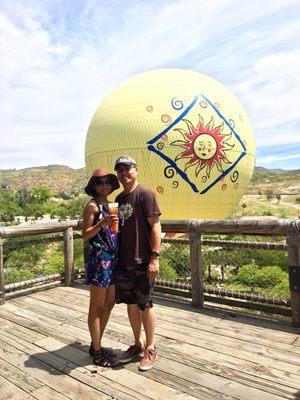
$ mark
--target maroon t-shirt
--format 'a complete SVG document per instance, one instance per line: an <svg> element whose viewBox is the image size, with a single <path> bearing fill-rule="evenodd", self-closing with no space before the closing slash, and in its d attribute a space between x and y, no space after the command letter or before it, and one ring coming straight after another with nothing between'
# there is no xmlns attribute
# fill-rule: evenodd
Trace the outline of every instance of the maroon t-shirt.
<svg viewBox="0 0 300 400"><path fill-rule="evenodd" d="M119 265L132 265L136 264L147 263L150 261L151 251L151 228L148 222L147 217L159 216L161 214L155 195L151 190L140 185L138 185L133 191L127 194L123 192L116 197L116 200L119 204L120 232Z"/></svg>

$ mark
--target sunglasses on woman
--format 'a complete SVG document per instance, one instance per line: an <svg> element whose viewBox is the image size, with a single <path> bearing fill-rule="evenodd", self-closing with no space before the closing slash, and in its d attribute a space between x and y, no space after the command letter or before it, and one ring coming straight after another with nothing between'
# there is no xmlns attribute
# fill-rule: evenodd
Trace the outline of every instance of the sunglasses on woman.
<svg viewBox="0 0 300 400"><path fill-rule="evenodd" d="M111 186L112 184L111 180L108 180L96 179L95 182L96 185L101 186L108 185L106 186Z"/></svg>

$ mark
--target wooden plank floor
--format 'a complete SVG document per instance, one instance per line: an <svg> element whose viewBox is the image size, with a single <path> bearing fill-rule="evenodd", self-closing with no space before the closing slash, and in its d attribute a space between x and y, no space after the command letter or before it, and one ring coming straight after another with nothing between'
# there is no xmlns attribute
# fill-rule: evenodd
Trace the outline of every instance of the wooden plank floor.
<svg viewBox="0 0 300 400"><path fill-rule="evenodd" d="M213 309L195 310L187 303L157 298L156 303L157 320L156 341L159 353L159 358L153 369L147 372L139 372L135 362L113 369L94 367L88 354L89 336L86 322L89 296L88 287L79 284L72 288L59 287L9 300L0 307L0 399L76 399L80 400L107 399L244 399L253 400L300 399L300 331L289 327L287 323L273 321ZM125 305L117 305L114 309L104 339L104 345L114 348L120 354L132 341L131 330L127 320Z"/></svg>

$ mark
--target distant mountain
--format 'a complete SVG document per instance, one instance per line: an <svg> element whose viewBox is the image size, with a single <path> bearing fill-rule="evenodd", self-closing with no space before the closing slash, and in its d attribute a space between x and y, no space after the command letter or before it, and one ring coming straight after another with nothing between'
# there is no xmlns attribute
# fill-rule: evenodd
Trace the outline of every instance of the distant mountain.
<svg viewBox="0 0 300 400"><path fill-rule="evenodd" d="M83 193L83 189L86 183L87 179L85 168L75 169L62 165L49 165L38 167L28 168L17 170L0 170L0 187L5 187L14 190L21 188L31 189L34 187L45 184L49 187L54 195L58 194L60 192L64 192L68 194L76 194Z"/></svg>
<svg viewBox="0 0 300 400"><path fill-rule="evenodd" d="M32 188L45 183L51 190L54 195L64 192L68 194L74 194L83 193L83 189L87 181L87 177L85 168L75 169L62 165L50 165L16 170L17 169L0 170L0 186L14 190L21 188L33 189ZM300 194L300 170L289 170L275 169L271 170L261 167L255 167L254 173L247 193L252 194L260 192L265 193L269 190L273 190L274 193L287 194Z"/></svg>
<svg viewBox="0 0 300 400"><path fill-rule="evenodd" d="M252 194L260 192L265 194L268 190L272 190L274 193L283 194L300 194L300 169L294 170L271 169L269 170L265 168L261 167L255 167L254 171L249 188L247 193Z"/></svg>

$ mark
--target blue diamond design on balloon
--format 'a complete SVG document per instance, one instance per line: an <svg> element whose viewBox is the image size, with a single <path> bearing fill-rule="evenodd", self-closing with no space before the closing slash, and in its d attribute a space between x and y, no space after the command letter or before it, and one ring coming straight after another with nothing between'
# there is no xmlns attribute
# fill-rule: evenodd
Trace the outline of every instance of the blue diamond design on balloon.
<svg viewBox="0 0 300 400"><path fill-rule="evenodd" d="M196 96L193 100L171 124L147 142L147 147L149 151L153 152L163 159L167 165L175 169L178 174L191 188L195 193L204 194L217 184L223 178L231 172L239 163L246 154L246 147L237 131L234 128L230 120L228 121L211 101L205 96L201 94ZM205 102L206 106L211 114L212 121L218 121L222 126L226 128L227 136L231 138L230 148L234 148L234 156L230 161L224 156L226 149L223 153L219 153L219 158L224 160L226 164L226 168L221 167L221 162L214 164L218 170L218 174L212 179L208 179L204 181L198 178L199 171L205 166L207 167L208 177L210 177L209 168L211 169L213 165L209 160L201 160L201 156L192 155L192 144L188 144L188 138L193 137L191 132L195 129L192 125L190 132L184 132L183 126L186 127L190 113L198 110L199 106L199 117L201 112L200 106L201 102ZM168 136L172 142L170 146L178 146L184 149L181 154L190 165L183 167L178 165L179 156L174 157L174 151L170 152L167 147L161 145L161 137ZM184 139L173 141L172 135L177 132L177 138L180 131ZM198 164L195 173L189 173L187 169Z"/></svg>

